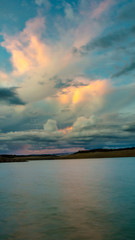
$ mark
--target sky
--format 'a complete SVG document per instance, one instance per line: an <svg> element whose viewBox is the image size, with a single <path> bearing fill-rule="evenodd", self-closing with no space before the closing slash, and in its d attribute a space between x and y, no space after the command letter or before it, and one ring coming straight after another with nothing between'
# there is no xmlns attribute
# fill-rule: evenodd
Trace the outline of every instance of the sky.
<svg viewBox="0 0 135 240"><path fill-rule="evenodd" d="M99 148L114 148L135 147L135 142L135 32L135 1L129 0L62 0L0 0L0 154L49 154L75 152L79 150L83 150Z"/></svg>

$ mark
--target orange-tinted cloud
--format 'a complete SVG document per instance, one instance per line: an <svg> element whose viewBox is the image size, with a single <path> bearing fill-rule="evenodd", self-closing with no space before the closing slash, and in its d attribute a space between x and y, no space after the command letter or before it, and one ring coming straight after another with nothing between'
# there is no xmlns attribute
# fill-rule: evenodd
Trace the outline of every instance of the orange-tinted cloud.
<svg viewBox="0 0 135 240"><path fill-rule="evenodd" d="M71 132L73 127L72 126L68 126L70 127L67 127L63 129L60 129L58 130L64 134L67 134Z"/></svg>
<svg viewBox="0 0 135 240"><path fill-rule="evenodd" d="M93 81L89 84L85 86L73 87L75 86L73 86L63 89L63 92L58 95L58 100L59 98L60 103L64 104L68 104L72 103L73 104L77 104L82 102L86 102L91 100L91 98L97 98L97 99L107 93L109 88L109 84L107 80L95 80L97 81ZM85 82L85 79L84 80Z"/></svg>
<svg viewBox="0 0 135 240"><path fill-rule="evenodd" d="M36 67L47 67L50 62L49 48L46 44L41 41L41 34L43 29L45 28L44 23L44 18L35 18L35 19L28 21L24 30L17 35L12 37L10 36L4 35L5 40L6 41L2 43L2 46L6 48L9 53L10 51L11 55L11 61L14 68L18 74L23 74L28 71Z"/></svg>

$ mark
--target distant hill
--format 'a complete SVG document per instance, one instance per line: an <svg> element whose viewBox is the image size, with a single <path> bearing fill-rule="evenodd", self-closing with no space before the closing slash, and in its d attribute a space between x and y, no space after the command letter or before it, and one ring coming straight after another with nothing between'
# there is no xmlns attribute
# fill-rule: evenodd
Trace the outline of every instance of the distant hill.
<svg viewBox="0 0 135 240"><path fill-rule="evenodd" d="M56 159L59 157L56 155L0 155L0 162L24 162L38 160L51 160Z"/></svg>
<svg viewBox="0 0 135 240"><path fill-rule="evenodd" d="M135 157L135 147L131 148L127 148L115 149L96 149L81 151L76 152L71 154L63 155L45 155L47 154L41 155L4 155L0 155L0 162L24 162L38 160L56 160L73 159L96 158L109 158L128 157Z"/></svg>
<svg viewBox="0 0 135 240"><path fill-rule="evenodd" d="M107 158L124 157L135 157L135 147L131 148L127 148L115 149L95 149L83 151L79 151L75 153L65 156L63 157L66 158L71 159L76 158L74 159L89 158Z"/></svg>

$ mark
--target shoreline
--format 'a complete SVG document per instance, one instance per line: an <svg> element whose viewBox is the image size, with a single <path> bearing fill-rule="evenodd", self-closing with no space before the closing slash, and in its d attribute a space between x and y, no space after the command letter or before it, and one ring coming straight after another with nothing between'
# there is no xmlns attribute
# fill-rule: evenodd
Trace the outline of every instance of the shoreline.
<svg viewBox="0 0 135 240"><path fill-rule="evenodd" d="M35 161L42 160L53 160L78 159L82 159L106 158L110 158L131 157L135 157L135 147L133 148L115 149L95 149L91 150L81 151L75 153L64 155L0 155L0 163L21 162Z"/></svg>

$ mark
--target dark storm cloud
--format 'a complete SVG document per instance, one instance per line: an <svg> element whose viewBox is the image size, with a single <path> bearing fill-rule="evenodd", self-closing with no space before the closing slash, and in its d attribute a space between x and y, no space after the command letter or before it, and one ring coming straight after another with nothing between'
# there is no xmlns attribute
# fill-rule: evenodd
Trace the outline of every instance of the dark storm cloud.
<svg viewBox="0 0 135 240"><path fill-rule="evenodd" d="M114 130L114 128L111 128L109 133L108 134L103 131L101 134L100 132L89 136L86 136L85 134L80 137L81 136L74 136L68 140L69 147L70 146L79 146L80 148L83 147L86 149L100 148L109 147L115 147L115 145L118 147L122 146L122 147L130 145L128 146L131 146L134 142L134 133L132 137L130 132L126 137L123 132L125 131L120 130L120 128L118 125L116 129L115 127L115 133L112 134L111 130ZM116 131L117 129L117 133Z"/></svg>
<svg viewBox="0 0 135 240"><path fill-rule="evenodd" d="M26 131L1 133L0 139L0 143L5 145L9 152L11 152L10 149L12 143L12 152L14 151L13 146L18 146L19 150L20 146L29 145L31 150L34 149L38 150L45 149L52 149L56 148L58 149L67 148L71 148L75 147L87 149L95 148L114 147L121 147L132 146L134 141L135 133L135 123L130 119L134 119L134 116L130 116L123 117L119 115L115 115L112 120L113 115L111 114L105 117L104 115L102 119L97 119L97 122L91 124L89 121L89 126L83 127L82 125L78 125L78 127L74 129L67 135L63 134L59 131L55 131L51 132L45 131L45 129L40 130L36 129L37 130ZM115 123L113 122L115 117Z"/></svg>
<svg viewBox="0 0 135 240"><path fill-rule="evenodd" d="M16 88L0 88L0 102L4 102L3 101L9 104L14 105L25 105L25 104L18 96L16 92Z"/></svg>
<svg viewBox="0 0 135 240"><path fill-rule="evenodd" d="M131 123L130 123L125 126L124 126L123 130L128 132L135 133L135 122Z"/></svg>
<svg viewBox="0 0 135 240"><path fill-rule="evenodd" d="M132 35L134 35L135 33L135 26L134 26L129 29L126 29L111 33L105 36L103 36L99 38L94 39L85 45L81 46L79 49L74 47L73 50L73 54L78 55L85 55L89 53L91 51L97 49L104 49L109 48L115 45L116 44L122 43Z"/></svg>

